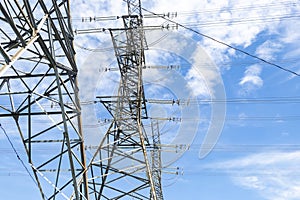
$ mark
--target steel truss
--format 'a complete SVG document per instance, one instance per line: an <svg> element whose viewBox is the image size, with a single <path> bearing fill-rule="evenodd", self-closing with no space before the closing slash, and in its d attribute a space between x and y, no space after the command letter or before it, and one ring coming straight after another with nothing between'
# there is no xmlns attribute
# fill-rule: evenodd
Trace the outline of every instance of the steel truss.
<svg viewBox="0 0 300 200"><path fill-rule="evenodd" d="M90 196L96 199L146 199L159 200L163 199L161 194L156 194L162 192L157 186L161 188L160 181L160 170L157 172L157 162L154 162L151 156L158 155L157 149L153 151L154 147L153 142L149 138L143 126L143 120L148 119L142 77L142 69L145 64L145 60L144 51L147 47L143 26L140 0L127 0L128 10L128 15L122 16L124 27L122 28L109 29L114 47L116 57L121 77L117 95L113 96L99 97L100 101L111 115L113 120L98 148L89 166L88 165L90 177L89 182Z"/></svg>
<svg viewBox="0 0 300 200"><path fill-rule="evenodd" d="M162 151L161 144L159 126L159 121L157 120L151 120L152 136L153 148L151 151L151 159L152 165L151 167L152 171L151 171L153 178L154 182L154 186L155 192L157 196L157 199L162 200L163 200L163 196L161 180L162 173L161 168L162 170L161 153L161 149ZM154 199L153 195L151 195L151 199Z"/></svg>
<svg viewBox="0 0 300 200"><path fill-rule="evenodd" d="M1 23L0 30L0 119L10 129L9 134L19 133L23 143L38 187L41 194L42 199L88 199L84 146L82 138L80 112L80 106L78 97L77 76L77 69L74 58L75 53L72 45L73 35L70 20L70 6L68 0L3 0L0 4L0 19ZM46 150L42 154L38 153L42 150Z"/></svg>

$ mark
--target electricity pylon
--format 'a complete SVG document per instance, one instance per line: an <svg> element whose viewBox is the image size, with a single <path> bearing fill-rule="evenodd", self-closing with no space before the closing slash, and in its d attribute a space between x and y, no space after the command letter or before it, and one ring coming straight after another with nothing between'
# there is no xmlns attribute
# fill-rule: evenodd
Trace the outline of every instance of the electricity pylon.
<svg viewBox="0 0 300 200"><path fill-rule="evenodd" d="M9 135L18 132L24 145L30 165L33 171L33 176L41 194L41 199L88 199L87 178L85 172L85 155L81 129L80 108L77 83L77 68L74 57L75 53L73 47L73 34L70 18L70 1L42 0L3 0L0 4L0 110L0 121L5 121L4 126L9 126Z"/></svg>
<svg viewBox="0 0 300 200"><path fill-rule="evenodd" d="M143 125L143 120L148 119L142 76L142 69L145 65L145 58L144 51L147 47L145 35L143 28L143 19L140 0L127 1L128 15L122 17L124 28L109 29L113 43L121 77L117 96L101 97L100 100L112 116L113 120L90 164L86 166L81 120L80 114L81 110L78 95L77 74L78 70L74 59L75 55L73 47L73 33L71 25L70 6L69 1L49 1L35 0L13 1L5 0L0 3L0 39L0 121L4 120L10 127L9 133L18 132L26 151L35 182L38 187L43 200L49 199L119 199L124 198L162 200L160 148L159 130L157 121L152 123L152 135L146 132ZM41 155L40 150L45 150ZM152 136L152 140L147 137Z"/></svg>
<svg viewBox="0 0 300 200"><path fill-rule="evenodd" d="M163 199L161 187L160 155L158 145L154 145L153 141L159 142L157 128L155 129L154 140L149 139L150 134L145 131L143 124L143 120L148 119L148 117L142 75L142 70L145 65L145 59L144 50L147 49L147 45L143 25L143 18L140 0L127 0L128 15L122 16L124 27L109 29L113 44L119 70L121 76L117 95L113 96L98 97L100 101L112 116L112 122L104 136L88 168L90 177L89 182L90 196L96 199L142 199L161 200Z"/></svg>

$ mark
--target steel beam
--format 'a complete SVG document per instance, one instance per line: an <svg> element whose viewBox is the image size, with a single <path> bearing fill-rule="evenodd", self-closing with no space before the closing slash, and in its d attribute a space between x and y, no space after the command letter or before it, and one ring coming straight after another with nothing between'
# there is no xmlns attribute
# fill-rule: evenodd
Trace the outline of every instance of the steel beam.
<svg viewBox="0 0 300 200"><path fill-rule="evenodd" d="M29 163L32 168L34 176L43 200L51 200L64 198L80 200L89 199L88 194L84 147L81 123L81 108L78 96L77 69L74 56L73 41L73 35L70 20L69 1L43 0L30 0L18 1L3 0L0 4L0 106L0 119L5 118L14 122L16 129L19 133L27 154ZM41 148L46 148L50 151L43 154L36 151ZM14 132L13 127L8 132Z"/></svg>

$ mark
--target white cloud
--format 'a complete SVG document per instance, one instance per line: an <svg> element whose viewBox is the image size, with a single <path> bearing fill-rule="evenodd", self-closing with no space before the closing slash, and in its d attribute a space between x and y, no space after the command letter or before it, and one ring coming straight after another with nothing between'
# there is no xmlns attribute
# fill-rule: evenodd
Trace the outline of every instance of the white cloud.
<svg viewBox="0 0 300 200"><path fill-rule="evenodd" d="M260 20L276 16L286 16L294 13L299 10L299 6L291 6L290 0L278 2L274 0L251 1L235 0L231 1L227 0L222 1L216 0L206 1L192 0L187 3L181 0L155 0L153 1L142 1L143 6L148 9L157 13L178 12L178 17L173 20L188 26L192 25L193 29L231 45L243 48L249 47L255 43L261 44L260 37L262 33L266 36L272 33L276 38L278 33L284 31L284 35L280 41L277 37L278 44L267 40L257 48L256 53L266 59L272 59L282 46L288 43L292 44L295 40L299 39L297 28L294 24L299 22L291 21L280 22L280 20L271 20L267 21ZM204 96L220 94L217 90L216 85L222 85L222 80L219 75L217 69L202 68L204 55L199 56L197 49L185 40L181 40L177 37L172 37L162 50L167 48L173 52L185 53L190 60L192 68L189 70L184 78L195 96L204 95ZM125 14L126 6L122 0L113 0L115 1L102 0L100 3L95 1L81 1L77 0L72 4L74 7L73 18L100 16L112 16ZM109 64L108 60L115 59L112 52L105 52L96 59L87 63L94 67L83 65L80 66L81 77L86 77L80 79L84 98L90 100L94 98L95 84L99 78L104 78L103 83L107 84L108 77L100 76L96 72L99 68L96 66ZM198 36L205 51L215 63L229 62L232 57L240 55L236 51L209 39ZM262 69L260 65L252 65L245 70L244 75L240 80L239 84L242 88L242 93L248 93L262 87L264 83L261 73ZM75 41L83 46L88 47L105 48L112 47L109 35L103 33L92 35L98 40L91 40L83 36L77 36ZM122 20L116 20L118 21L83 23L79 21L74 25L82 28L111 27L122 25ZM165 21L154 17L154 19L144 19L145 24L155 25L159 25ZM145 77L152 81L151 76L157 78L158 71L153 69L152 73L145 74ZM79 51L77 55L77 59L85 61L86 57L80 55L86 55L83 51ZM180 29L178 31L185 34L188 30ZM216 24L198 26L198 24L213 23ZM256 178L249 178L249 182L255 182ZM78 12L79 8L86 12ZM151 39L147 38L147 42L151 43ZM164 33L172 33L172 31L165 31ZM107 44L102 44L104 40ZM94 43L99 43L99 47ZM86 85L93 86L88 88ZM144 14L150 14L145 11Z"/></svg>
<svg viewBox="0 0 300 200"><path fill-rule="evenodd" d="M277 42L267 41L262 44L256 49L256 54L260 57L267 60L274 60L274 54L280 51L282 47L283 46L279 43Z"/></svg>
<svg viewBox="0 0 300 200"><path fill-rule="evenodd" d="M300 180L298 172L298 167L300 160L300 151L288 152L279 152L278 151L274 152L260 153L247 156L243 158L234 159L223 162L216 163L210 164L209 168L223 171L228 172L235 184L241 187L253 190L259 193L264 199L271 200L295 200L300 198Z"/></svg>
<svg viewBox="0 0 300 200"><path fill-rule="evenodd" d="M184 98L188 98L191 96L211 96L214 98L224 99L224 89L222 79L220 76L218 69L207 55L191 37L187 38L184 38L182 34L181 37L175 37L181 35L176 32L173 34L170 30L171 35L167 41L163 40L164 47L161 43L154 47L169 51L185 59L191 64L192 68L190 69L183 69L185 70L184 74L177 76L178 80L174 80L174 76L169 77L170 80L163 80L164 83L172 86L174 91L176 91ZM96 90L95 83L99 78L106 78L96 73L99 64L107 63L108 58L107 57L108 53L102 56L100 54L97 62L95 58L92 58L81 67L80 75L81 95L84 99L91 99L94 97L93 92ZM177 0L172 2L163 0L152 2L153 3L146 2L142 5L148 6L148 5L152 6L151 9L157 13L164 13L168 11L180 11L203 10L203 4L198 1L191 1L188 3ZM105 1L107 5L100 7L96 3L96 6L87 1L81 3L89 4L94 7L90 8L89 15L103 16L108 15L114 15L117 11L112 12L108 10L116 9L115 8L114 4L119 7L115 10L120 11L123 9L119 8L120 3L116 1L108 3ZM97 36L97 40L81 39L76 42L86 47L90 47L95 48L95 43L106 41L104 36L94 35ZM210 140L216 140L223 125L222 120L214 120L219 122L218 125L214 124L210 127L211 131L215 137ZM183 15L175 19L181 23L198 20L203 16ZM208 9L220 8L227 5L227 2L221 3L218 0L210 3L205 3ZM216 118L220 119L219 115L224 115L225 110L223 106L215 105L212 109L216 115L212 115ZM91 115L90 108L87 108L85 112L83 109L83 116L86 121L90 122L95 121L95 116ZM99 26L104 27L105 23L84 23L80 26L84 28ZM159 25L165 20L160 20L156 18L151 25ZM153 73L145 74L145 79L157 75L156 71L153 71ZM221 15L226 18L230 17L230 13L224 11ZM112 22L111 24L106 24L106 27L111 27L117 23ZM147 36L147 42L151 45L151 38ZM105 48L108 46L104 44L99 48ZM84 87L91 84L95 84L91 87ZM101 8L103 11L99 15L96 13L100 13ZM156 60L156 63L160 61L165 61L163 60ZM221 47L220 48L225 50L227 48ZM121 11L117 15L123 14ZM145 18L145 23L150 23L146 20ZM83 59L80 55L78 59ZM156 37L154 41L158 41ZM112 53L110 58L113 58Z"/></svg>
<svg viewBox="0 0 300 200"><path fill-rule="evenodd" d="M284 22L280 22L280 20L270 20L267 22L260 20L272 17L279 18L293 13L300 9L299 6L294 5L291 1L283 1L280 3L274 0L254 1L246 1L239 0L231 1L227 0L223 1L205 1L193 0L188 3L178 0L171 1L165 0L156 0L154 1L142 1L142 6L156 13L178 12L178 16L172 19L180 23L190 25L194 25L217 22L214 26L191 26L196 30L209 36L213 37L230 45L237 46L243 48L250 46L255 41L259 40L258 36L263 32L269 34L278 33L280 29L284 29L286 38L284 37L276 43L269 41L264 42L256 51L257 55L267 59L272 59L274 55L284 42L293 41L299 37L295 28L298 26L291 26L292 23ZM110 1L104 0L99 3L94 3L97 1L80 1L78 0L73 3L74 7L73 18L87 16L113 16L125 14L126 10L126 6L122 0ZM232 57L236 56L236 52L229 48L207 38L201 38L203 47L208 54L216 63L229 62ZM244 87L244 91L248 92L261 87L263 84L263 80L259 74L249 73L250 65L240 83ZM120 20L105 22L106 21L87 23L78 22L74 24L83 28L123 26ZM159 25L165 21L158 18L152 19L146 18L143 23L150 25ZM76 42L88 47L94 44L78 35ZM109 35L102 33L93 36L98 38L98 42L101 43L105 40L110 39ZM199 78L189 78L189 84L196 88L194 85L201 82ZM185 46L174 40L171 50L176 51L179 47ZM77 8L83 9L87 12L76 12ZM101 48L111 47L111 45L101 45ZM184 33L188 30L180 29L178 30ZM207 93L207 91L203 90L197 93ZM149 14L145 10L143 14ZM208 80L207 85L211 84ZM80 55L77 59L81 59Z"/></svg>
<svg viewBox="0 0 300 200"><path fill-rule="evenodd" d="M193 95L196 96L202 96L206 98L209 98L211 95L210 91L208 88L207 83L203 77L195 69L191 69L193 70L190 70L186 78L187 81L188 79L188 87L193 91Z"/></svg>
<svg viewBox="0 0 300 200"><path fill-rule="evenodd" d="M239 85L242 86L242 92L240 93L248 93L260 88L263 86L263 81L261 77L260 78L262 68L258 65L253 65L249 67L248 67L246 71L244 73L244 77L240 80Z"/></svg>
<svg viewBox="0 0 300 200"><path fill-rule="evenodd" d="M247 74L246 72L246 76L244 76L240 82L240 85L244 85L248 83L260 87L263 85L263 80L256 74Z"/></svg>

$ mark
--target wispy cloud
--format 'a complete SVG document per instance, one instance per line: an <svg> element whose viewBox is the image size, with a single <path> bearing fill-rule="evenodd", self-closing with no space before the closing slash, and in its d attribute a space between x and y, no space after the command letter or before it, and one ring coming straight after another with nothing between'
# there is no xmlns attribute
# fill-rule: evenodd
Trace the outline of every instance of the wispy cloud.
<svg viewBox="0 0 300 200"><path fill-rule="evenodd" d="M272 35L276 38L276 42L268 41L264 42L257 48L256 53L259 56L266 59L273 59L275 54L281 49L283 44L290 43L298 39L300 35L293 24L298 22L294 20L281 20L281 16L288 16L299 11L300 7L292 1L262 1L258 2L237 0L233 2L229 1L206 1L200 2L197 0L193 0L188 3L178 0L173 1L163 0L156 0L154 1L142 1L142 6L156 13L178 12L177 17L173 20L191 27L205 34L227 43L227 44L244 48L252 45L259 40L259 36L263 33L266 35ZM105 0L100 3L94 3L97 1L81 1L77 0L73 4L74 11L78 8L86 10L83 12L73 12L73 18L100 16L119 16L126 13L126 4L121 0L109 1ZM206 38L201 38L201 44L207 53L217 64L229 61L236 56L235 51ZM263 84L263 77L256 73L249 72L254 68L251 66L245 71L245 75L239 83L248 91L260 88ZM87 23L78 22L74 24L83 28L110 27L121 24L116 22L121 20L107 21ZM204 83L199 74L196 78L192 69L189 75L189 84L193 86L198 83ZM149 25L159 25L165 21L158 18L150 19L146 18L144 22ZM94 46L94 43L79 36L75 42L89 46ZM107 34L98 34L93 37L97 37L100 43L109 38ZM182 48L183 44L175 40L172 49ZM279 37L278 33L283 31L285 36ZM207 93L207 91L204 90L196 92L202 94ZM182 33L186 34L186 30L179 29ZM102 49L108 45L101 45ZM208 25L213 22L218 24ZM272 20L262 20L272 18ZM210 85L209 81L205 84ZM76 58L80 60L81 56ZM146 12L143 14L150 14Z"/></svg>
<svg viewBox="0 0 300 200"><path fill-rule="evenodd" d="M298 170L298 164L300 161L300 151L286 152L272 151L274 152L258 153L241 158L233 159L222 162L210 164L209 168L219 171L222 171L229 174L236 185L258 192L264 199L271 200L294 200L300 198L300 180Z"/></svg>
<svg viewBox="0 0 300 200"><path fill-rule="evenodd" d="M274 55L281 50L282 46L283 45L277 42L267 41L264 42L264 43L259 46L256 50L256 54L260 57L267 60L274 60Z"/></svg>
<svg viewBox="0 0 300 200"><path fill-rule="evenodd" d="M261 66L257 65L253 65L249 67L248 67L244 74L243 78L240 80L239 85L242 86L242 90L241 93L248 93L260 88L263 86L263 81L261 77L260 77L262 69L261 70Z"/></svg>

